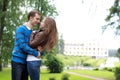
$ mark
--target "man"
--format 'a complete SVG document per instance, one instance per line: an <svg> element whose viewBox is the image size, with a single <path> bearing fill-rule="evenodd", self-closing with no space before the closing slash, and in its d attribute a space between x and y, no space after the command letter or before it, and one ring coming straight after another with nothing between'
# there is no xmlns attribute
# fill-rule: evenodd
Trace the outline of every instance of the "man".
<svg viewBox="0 0 120 80"><path fill-rule="evenodd" d="M40 56L40 49L38 48L39 51L36 50L31 48L28 44L30 38L31 32L32 34L32 29L37 25L38 25L39 22L40 24L40 20L41 16L39 12L37 11L31 11L30 13L29 11L28 18L28 22L24 23L27 25L22 24L24 25L19 26L16 30L16 34L15 38L14 47L12 54L12 59L11 63L12 67L12 80L28 80L28 74L26 60L28 54L31 55L32 55L38 58L39 60Z"/></svg>

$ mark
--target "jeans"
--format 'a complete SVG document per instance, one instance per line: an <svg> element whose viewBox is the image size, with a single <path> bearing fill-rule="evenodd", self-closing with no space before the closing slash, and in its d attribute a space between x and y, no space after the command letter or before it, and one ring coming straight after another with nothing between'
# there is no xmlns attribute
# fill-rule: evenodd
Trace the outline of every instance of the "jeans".
<svg viewBox="0 0 120 80"><path fill-rule="evenodd" d="M40 70L41 60L37 60L39 61L27 61L27 66L28 72L30 76L30 79L33 80L40 80Z"/></svg>
<svg viewBox="0 0 120 80"><path fill-rule="evenodd" d="M25 64L17 63L13 61L11 62L12 70L12 80L28 80L28 76L27 65Z"/></svg>

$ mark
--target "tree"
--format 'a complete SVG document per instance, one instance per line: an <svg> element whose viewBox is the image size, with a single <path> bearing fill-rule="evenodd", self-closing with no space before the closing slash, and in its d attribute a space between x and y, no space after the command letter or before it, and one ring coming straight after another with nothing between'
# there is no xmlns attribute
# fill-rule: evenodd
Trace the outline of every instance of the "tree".
<svg viewBox="0 0 120 80"><path fill-rule="evenodd" d="M120 0L115 0L114 3L114 4L109 10L109 14L106 18L105 20L110 23L106 24L108 25L103 26L103 30L105 30L109 25L116 29L116 30L115 34L118 35L120 35ZM120 78L120 67L119 67L117 68L116 69L114 73L116 78L116 80L119 80ZM120 48L119 47L117 54L117 56L120 60ZM112 19L117 19L113 21L112 20Z"/></svg>
<svg viewBox="0 0 120 80"><path fill-rule="evenodd" d="M115 76L115 80L120 80L120 67L116 67L115 70L114 74Z"/></svg>
<svg viewBox="0 0 120 80"><path fill-rule="evenodd" d="M102 26L103 31L107 29L108 26L110 26L115 29L116 28L115 34L118 35L120 35L120 30L119 32L120 28L120 22L119 24L120 20L120 0L115 0L113 6L111 6L109 10L109 14L105 19L107 23L108 21L108 24L103 26L103 28ZM114 19L114 20L113 21L113 19Z"/></svg>
<svg viewBox="0 0 120 80"><path fill-rule="evenodd" d="M27 13L29 9L34 9L39 10L42 14L43 18L45 16L52 16L54 17L58 15L55 7L54 4L51 3L51 1L45 0L23 0L25 1L17 0L0 0L0 8L1 6L0 10L1 14L0 15L0 72L2 69L2 64L7 64L11 58L11 56L13 45L14 40L15 30L18 25L20 25L27 20L26 13Z"/></svg>
<svg viewBox="0 0 120 80"><path fill-rule="evenodd" d="M0 3L0 8L1 6L0 11L1 15L0 16L0 72L2 69L2 63L1 59L2 57L1 52L2 44L2 40L3 30L5 25L5 21L6 13L8 5L8 0L4 1L6 0L1 0Z"/></svg>
<svg viewBox="0 0 120 80"><path fill-rule="evenodd" d="M116 57L117 56L120 60L120 47L117 51Z"/></svg>

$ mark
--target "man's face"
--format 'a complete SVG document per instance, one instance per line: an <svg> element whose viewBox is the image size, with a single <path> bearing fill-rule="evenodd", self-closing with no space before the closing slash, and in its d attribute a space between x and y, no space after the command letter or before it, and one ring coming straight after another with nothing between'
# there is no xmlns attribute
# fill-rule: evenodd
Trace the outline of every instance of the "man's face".
<svg viewBox="0 0 120 80"><path fill-rule="evenodd" d="M40 18L41 16L40 15L36 13L34 17L30 17L32 18L30 20L32 25L34 26L38 25L39 22L40 24Z"/></svg>

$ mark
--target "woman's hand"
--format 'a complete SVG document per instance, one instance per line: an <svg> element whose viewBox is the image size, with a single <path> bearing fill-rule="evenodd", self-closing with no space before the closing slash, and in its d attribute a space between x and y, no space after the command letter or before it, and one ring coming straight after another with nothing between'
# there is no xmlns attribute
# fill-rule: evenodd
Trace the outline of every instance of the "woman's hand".
<svg viewBox="0 0 120 80"><path fill-rule="evenodd" d="M33 34L36 34L38 32L36 31L32 31Z"/></svg>
<svg viewBox="0 0 120 80"><path fill-rule="evenodd" d="M43 52L44 49L40 46L37 47L37 48L39 52Z"/></svg>

